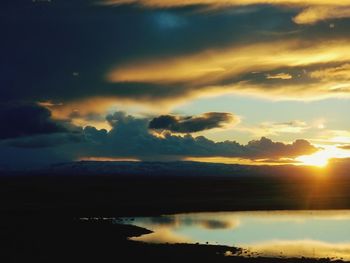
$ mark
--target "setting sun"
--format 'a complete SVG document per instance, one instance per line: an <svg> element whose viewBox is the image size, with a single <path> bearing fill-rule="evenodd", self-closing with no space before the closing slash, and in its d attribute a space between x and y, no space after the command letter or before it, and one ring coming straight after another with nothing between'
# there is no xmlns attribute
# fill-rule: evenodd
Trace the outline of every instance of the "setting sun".
<svg viewBox="0 0 350 263"><path fill-rule="evenodd" d="M337 158L348 158L350 155L349 151L343 150L335 146L322 146L323 149L311 155L306 155L298 157L295 160L299 162L302 165L314 166L319 167L326 167L330 159Z"/></svg>
<svg viewBox="0 0 350 263"><path fill-rule="evenodd" d="M315 154L307 156L301 156L295 159L303 165L306 165L319 167L323 167L327 166L328 162L330 158L327 152L325 151L320 151Z"/></svg>

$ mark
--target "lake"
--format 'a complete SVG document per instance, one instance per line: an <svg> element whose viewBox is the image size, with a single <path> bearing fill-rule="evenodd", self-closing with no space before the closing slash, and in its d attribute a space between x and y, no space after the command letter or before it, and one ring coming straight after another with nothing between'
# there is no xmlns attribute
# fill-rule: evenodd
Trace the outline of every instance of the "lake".
<svg viewBox="0 0 350 263"><path fill-rule="evenodd" d="M195 213L168 215L153 217L121 218L123 224L130 224L149 229L153 231L153 233L133 238L135 240L153 243L194 243L232 246L244 249L239 253L248 256L298 257L327 258L350 260L350 210L332 210L330 211L284 211L248 212L229 212Z"/></svg>

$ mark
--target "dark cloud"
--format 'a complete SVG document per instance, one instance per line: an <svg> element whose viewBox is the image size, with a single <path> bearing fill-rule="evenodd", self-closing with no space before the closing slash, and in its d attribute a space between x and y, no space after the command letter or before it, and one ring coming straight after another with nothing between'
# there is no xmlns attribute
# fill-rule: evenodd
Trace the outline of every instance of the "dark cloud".
<svg viewBox="0 0 350 263"><path fill-rule="evenodd" d="M298 10L264 6L227 8L210 13L194 12L195 8L181 8L167 10L135 8L131 6L106 7L94 5L96 1L82 0L71 1L65 0L45 2L46 1L35 1L7 0L0 3L1 30L0 101L19 100L66 102L97 97L103 97L132 100L136 102L172 100L194 94L205 87L185 84L163 85L140 83L110 83L105 80L106 74L116 67L157 59L175 58L208 50L213 50L235 46L242 46L251 43L294 38L297 39L307 39L317 43L329 39L330 32L324 28L323 24L300 28L290 18L297 14ZM332 39L345 38L349 36L349 20L339 19L335 28L331 30ZM213 85L235 84L243 76L234 76L234 80L228 76L220 83L209 83ZM267 82L264 92L273 91L270 84L282 85L275 79ZM297 77L288 82L295 82Z"/></svg>
<svg viewBox="0 0 350 263"><path fill-rule="evenodd" d="M158 161L181 160L188 157L233 157L253 160L266 159L292 158L297 156L310 154L316 152L318 149L305 140L298 140L291 144L287 144L273 141L264 137L259 140L252 141L245 145L243 145L235 141L214 142L203 136L194 137L188 134L183 136L174 135L169 132L162 133L163 137L158 137L149 132L149 127L150 120L146 118L138 118L128 115L123 112L118 112L107 116L107 120L112 127L110 131L100 130L90 126L86 127L80 132L63 134L59 133L50 135L32 136L8 140L3 140L0 146L0 154L3 158L2 161L6 163L7 156L5 152L12 152L14 148L19 152L19 156L25 156L25 153L37 154L38 156L42 156L42 152L52 152L46 156L46 163L53 163L64 160L77 160L85 157L134 158L147 161ZM30 159L35 160L33 154Z"/></svg>
<svg viewBox="0 0 350 263"><path fill-rule="evenodd" d="M70 1L62 0L49 2L15 1L7 1L1 4L2 30L2 40L0 44L2 61L0 65L1 101L22 99L37 101L68 101L94 97L107 97L124 98L135 101L153 99L162 100L186 96L189 92L186 87L157 85L125 83L112 84L105 81L105 75L114 67L138 60L178 56L204 50L257 40L271 39L271 36L260 33L265 31L282 32L288 31L296 27L286 17L291 17L291 11L285 11L272 7L253 8L254 17L244 9L241 13L239 7L235 12L222 10L210 15L204 15L189 9L163 10L142 10L126 6L112 8L93 5L94 1ZM70 41L61 41L66 38ZM272 18L267 21L266 17Z"/></svg>
<svg viewBox="0 0 350 263"><path fill-rule="evenodd" d="M179 133L190 133L202 131L215 128L221 127L229 123L237 122L238 120L233 114L229 113L213 112L208 112L210 113L205 113L199 116L180 117L172 115L163 115L155 118L150 121L149 126L150 129L168 130L169 131Z"/></svg>
<svg viewBox="0 0 350 263"><path fill-rule="evenodd" d="M53 147L66 144L71 144L83 142L86 138L80 133L74 133L66 132L62 133L46 134L30 136L4 140L0 143L3 145L16 147L23 148L31 148L33 149L38 148Z"/></svg>
<svg viewBox="0 0 350 263"><path fill-rule="evenodd" d="M67 132L68 130L63 123L56 122L51 119L51 112L47 109L38 105L34 104L23 104L14 103L10 104L4 104L0 105L0 122L2 126L0 130L0 139L4 139L35 135L40 134L49 134L63 132Z"/></svg>
<svg viewBox="0 0 350 263"><path fill-rule="evenodd" d="M107 117L107 119L113 128L108 133L104 130L100 131L94 128L90 127L84 129L85 136L95 143L86 145L86 152L89 156L120 157L136 157L143 160L158 160L181 159L187 157L211 157L215 156L230 157L235 157L251 159L259 159L263 158L276 159L284 157L293 157L313 153L318 150L307 141L303 140L298 140L291 144L286 144L279 142L274 142L264 137L259 140L249 142L246 146L234 141L215 142L203 136L195 137L190 135L180 136L173 135L170 133L165 133L162 138L152 135L148 130L150 119L138 118L128 115L123 112L117 112Z"/></svg>
<svg viewBox="0 0 350 263"><path fill-rule="evenodd" d="M308 141L301 139L295 141L291 144L286 144L279 142L274 142L267 138L263 137L259 140L255 140L251 141L246 145L246 149L248 149L250 155L255 156L259 156L260 155L266 157L274 158L287 157L295 157L306 154L310 154L316 152L318 149L310 144Z"/></svg>

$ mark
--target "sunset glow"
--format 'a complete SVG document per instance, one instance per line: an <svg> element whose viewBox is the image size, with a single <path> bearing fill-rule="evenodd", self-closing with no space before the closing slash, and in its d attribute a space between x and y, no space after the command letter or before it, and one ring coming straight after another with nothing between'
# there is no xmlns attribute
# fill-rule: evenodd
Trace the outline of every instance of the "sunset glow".
<svg viewBox="0 0 350 263"><path fill-rule="evenodd" d="M185 0L98 0L92 1L32 1L22 5L6 4L3 15L9 29L3 38L8 40L2 50L10 50L4 58L7 63L1 81L0 122L6 124L0 132L0 167L37 166L73 161L177 161L187 161L261 166L294 165L325 167L333 159L350 157L350 125L346 114L350 108L350 34L348 29L350 21L350 0L334 2L323 0ZM57 44L59 39L72 39L63 49ZM17 47L28 35L32 36L26 45ZM46 47L48 51L42 52L42 46L48 39L52 40ZM66 12L74 14L74 19L67 19ZM26 63L18 63L17 57L25 58ZM17 24L11 14L21 18Z"/></svg>
<svg viewBox="0 0 350 263"><path fill-rule="evenodd" d="M296 158L296 161L300 162L300 164L305 165L320 167L324 167L328 165L330 159L337 158L349 158L350 156L350 151L346 150L339 149L338 147L334 146L322 146L325 148L313 154L301 156Z"/></svg>

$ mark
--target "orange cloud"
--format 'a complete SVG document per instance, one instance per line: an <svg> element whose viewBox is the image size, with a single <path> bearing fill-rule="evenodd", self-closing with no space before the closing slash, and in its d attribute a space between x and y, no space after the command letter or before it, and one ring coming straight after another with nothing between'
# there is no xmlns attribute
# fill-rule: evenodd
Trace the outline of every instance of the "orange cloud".
<svg viewBox="0 0 350 263"><path fill-rule="evenodd" d="M313 78L319 79L327 82L333 80L343 81L347 81L350 80L350 65L349 63L336 67L331 67L319 70L314 71L309 74Z"/></svg>
<svg viewBox="0 0 350 263"><path fill-rule="evenodd" d="M266 77L268 79L279 79L286 80L294 78L289 74L287 73L279 73L277 74L267 74Z"/></svg>
<svg viewBox="0 0 350 263"><path fill-rule="evenodd" d="M350 6L340 6L336 5L332 6L327 6L324 5L320 6L316 6L305 9L295 17L293 19L294 22L298 24L313 24L323 20L342 18L350 17Z"/></svg>
<svg viewBox="0 0 350 263"><path fill-rule="evenodd" d="M116 100L112 98L102 98L97 97L88 99L62 103L42 102L38 102L38 104L49 109L52 114L52 118L56 120L69 120L75 125L83 127L89 125L94 126L99 129L105 129L109 130L110 128L109 124L106 122L105 117L107 110L116 103Z"/></svg>
<svg viewBox="0 0 350 263"><path fill-rule="evenodd" d="M112 82L133 82L162 83L167 84L180 82L190 82L198 84L207 84L216 80L222 80L228 77L236 76L243 73L265 70L272 70L284 66L289 67L350 60L350 52L348 48L350 40L326 41L319 43L313 43L297 40L288 40L263 43L259 43L217 50L208 50L192 55L173 58L154 60L121 66L113 70L107 75L107 79Z"/></svg>
<svg viewBox="0 0 350 263"><path fill-rule="evenodd" d="M75 125L83 127L88 126L93 126L99 129L105 129L110 130L111 128L105 118L108 112L113 112L117 110L124 110L132 113L147 112L151 115L156 115L166 113L170 110L170 105L166 99L157 103L157 106L151 101L136 101L129 99L123 99L116 97L91 97L93 98L71 101L67 101L63 103L54 103L50 101L46 101L38 102L38 104L50 110L52 114L52 118L56 120L70 120ZM185 98L180 98L172 101L172 103L180 103ZM161 105L161 108L158 106Z"/></svg>
<svg viewBox="0 0 350 263"><path fill-rule="evenodd" d="M312 42L297 40L274 41L265 43L256 43L248 45L239 45L224 49L208 50L195 54L177 57L170 57L166 59L152 59L136 63L121 65L107 73L107 80L111 82L135 82L168 85L179 84L186 85L188 93L206 94L212 90L217 91L259 95L279 98L308 99L342 96L349 94L349 85L347 81L343 83L332 79L322 85L318 82L308 83L293 82L275 86L262 82L258 84L253 84L247 81L238 81L232 84L222 84L227 80L231 80L253 72L272 71L280 68L307 67L330 63L346 63L350 60L349 39ZM271 75L270 78L279 79L288 79L289 75L285 74L281 75Z"/></svg>

